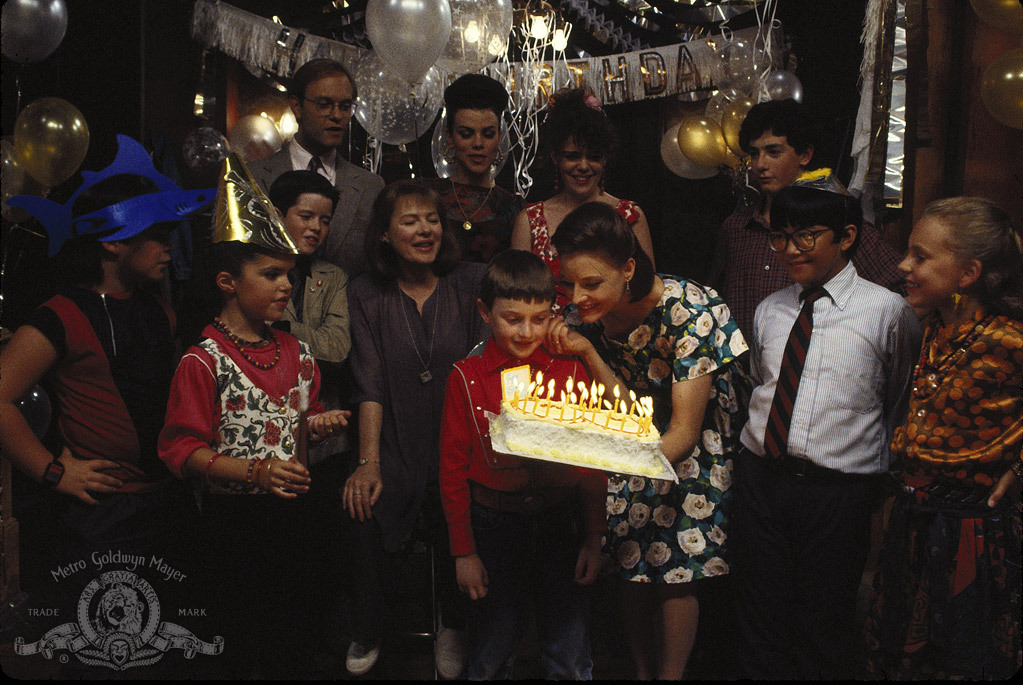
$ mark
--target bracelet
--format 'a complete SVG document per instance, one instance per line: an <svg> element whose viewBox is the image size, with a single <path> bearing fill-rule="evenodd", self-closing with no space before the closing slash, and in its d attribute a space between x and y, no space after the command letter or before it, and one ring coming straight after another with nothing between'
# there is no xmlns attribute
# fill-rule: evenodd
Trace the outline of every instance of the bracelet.
<svg viewBox="0 0 1023 685"><path fill-rule="evenodd" d="M206 466L205 471L205 480L207 485L211 485L210 474L211 468L215 461L224 455L220 453L214 453L209 460Z"/></svg>
<svg viewBox="0 0 1023 685"><path fill-rule="evenodd" d="M1016 461L1009 469L1015 474L1017 478L1023 478L1023 461Z"/></svg>
<svg viewBox="0 0 1023 685"><path fill-rule="evenodd" d="M380 459L376 459L360 458L357 465L361 466L365 465L369 463L373 463L380 464Z"/></svg>
<svg viewBox="0 0 1023 685"><path fill-rule="evenodd" d="M265 480L264 475L270 460L264 459L259 461L254 479L256 486L262 489L265 489Z"/></svg>
<svg viewBox="0 0 1023 685"><path fill-rule="evenodd" d="M259 460L255 458L249 459L246 477L246 484L252 484L253 472Z"/></svg>
<svg viewBox="0 0 1023 685"><path fill-rule="evenodd" d="M263 471L261 482L261 487L264 489L270 489L270 482L272 466L272 458L268 458L263 460L265 467Z"/></svg>

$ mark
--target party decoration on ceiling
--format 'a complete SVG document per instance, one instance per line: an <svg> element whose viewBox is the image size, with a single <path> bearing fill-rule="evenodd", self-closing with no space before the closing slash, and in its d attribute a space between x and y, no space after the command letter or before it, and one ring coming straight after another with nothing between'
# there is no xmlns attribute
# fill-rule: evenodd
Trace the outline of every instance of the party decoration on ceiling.
<svg viewBox="0 0 1023 685"><path fill-rule="evenodd" d="M278 151L283 145L282 136L273 121L266 117L258 114L251 114L238 119L229 133L230 148L244 161L250 162L264 158Z"/></svg>
<svg viewBox="0 0 1023 685"><path fill-rule="evenodd" d="M449 143L447 120L447 112L445 108L435 126L431 144L431 155L435 170L440 178L449 178L454 172L457 165L453 162L448 162L444 155ZM491 177L496 177L506 164L510 156L511 141L506 123L503 119L500 123L500 135L499 152L496 163L491 166Z"/></svg>
<svg viewBox="0 0 1023 685"><path fill-rule="evenodd" d="M1023 129L1023 47L1007 51L994 59L984 72L980 86L982 101L992 116L1003 125L1016 129Z"/></svg>
<svg viewBox="0 0 1023 685"><path fill-rule="evenodd" d="M423 79L446 48L452 25L451 9L448 0L368 0L366 11L366 28L375 53L389 69L409 84L417 84Z"/></svg>
<svg viewBox="0 0 1023 685"><path fill-rule="evenodd" d="M60 44L66 32L68 17L67 9L64 0L5 0L2 11L2 28L0 28L0 49L7 58L22 64L41 61L52 54Z"/></svg>
<svg viewBox="0 0 1023 685"><path fill-rule="evenodd" d="M61 204L42 198L28 195L12 196L8 201L9 205L27 210L44 225L49 236L49 255L54 256L70 236L102 234L101 241L125 240L139 234L153 224L180 220L214 199L213 189L195 190L182 190L166 176L156 170L149 154L141 144L125 135L117 135L118 151L113 163L101 171L82 171L83 182L65 203ZM74 203L85 191L101 182L118 175L134 175L143 177L153 182L159 191L134 197L81 216L73 216Z"/></svg>
<svg viewBox="0 0 1023 685"><path fill-rule="evenodd" d="M786 71L774 71L767 76L766 81L767 92L771 100L793 99L797 102L802 102L803 98L803 88L801 83L797 77L792 72Z"/></svg>
<svg viewBox="0 0 1023 685"><path fill-rule="evenodd" d="M212 242L235 241L256 245L275 251L290 254L299 254L298 250L287 231L278 213L260 186L242 160L233 151L224 162L220 175L216 197L216 208Z"/></svg>
<svg viewBox="0 0 1023 685"><path fill-rule="evenodd" d="M89 129L81 112L69 102L59 98L48 97L33 101L19 113L15 122L14 137L15 150L19 165L36 180L46 186L51 187L63 182L74 174L84 159L88 149Z"/></svg>
<svg viewBox="0 0 1023 685"><path fill-rule="evenodd" d="M431 67L421 82L411 86L400 76L386 66L375 52L370 52L359 63L353 74L357 89L355 118L368 134L385 143L399 145L413 141L426 132L436 117L443 103L443 86L442 77L437 67Z"/></svg>
<svg viewBox="0 0 1023 685"><path fill-rule="evenodd" d="M512 26L512 0L449 0L451 16L451 29L447 44L436 63L439 68L454 74L476 72L494 61L506 51Z"/></svg>
<svg viewBox="0 0 1023 685"><path fill-rule="evenodd" d="M674 173L682 178L698 180L714 177L719 173L718 166L700 166L689 160L682 152L678 143L678 135L681 122L669 128L663 135L660 148L661 157L666 166Z"/></svg>
<svg viewBox="0 0 1023 685"><path fill-rule="evenodd" d="M972 7L980 19L986 24L1000 30L1014 34L1023 33L1023 5L1017 0L970 0Z"/></svg>

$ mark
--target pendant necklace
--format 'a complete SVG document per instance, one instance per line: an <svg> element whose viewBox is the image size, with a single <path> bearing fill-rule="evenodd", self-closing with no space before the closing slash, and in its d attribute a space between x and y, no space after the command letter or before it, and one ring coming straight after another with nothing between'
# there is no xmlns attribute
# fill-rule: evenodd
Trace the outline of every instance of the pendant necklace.
<svg viewBox="0 0 1023 685"><path fill-rule="evenodd" d="M486 205L493 190L494 186L490 187L482 203L469 215L466 214L465 209L458 197L455 181L451 180L454 198L464 219L462 226L465 231L470 231L473 227L472 221L475 217Z"/></svg>
<svg viewBox="0 0 1023 685"><path fill-rule="evenodd" d="M412 345L417 357L424 368L423 372L419 374L419 378L422 384L428 384L432 379L432 374L429 367L432 357L433 344L437 334L437 319L440 306L439 299L440 295L438 292L438 300L435 306L435 313L432 332L427 359L424 361L416 343L407 315L404 300L401 296L402 292L399 285L399 293L400 305L403 316Z"/></svg>

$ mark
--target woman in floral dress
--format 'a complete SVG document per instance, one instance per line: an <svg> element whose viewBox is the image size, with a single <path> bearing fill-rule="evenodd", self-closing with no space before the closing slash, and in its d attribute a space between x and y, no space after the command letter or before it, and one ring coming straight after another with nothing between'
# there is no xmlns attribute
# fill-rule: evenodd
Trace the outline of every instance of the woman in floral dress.
<svg viewBox="0 0 1023 685"><path fill-rule="evenodd" d="M737 448L739 406L732 388L731 363L748 348L727 307L713 291L685 279L655 273L624 219L609 205L594 202L583 205L566 217L554 239L573 301L567 319L578 324L577 330L563 322L556 322L549 337L552 351L580 355L593 377L610 388L617 382L653 399L653 422L662 434L661 450L674 467L681 483L620 476L609 477L607 546L620 581L624 624L639 678L681 679L695 636L698 612L694 581L729 573L724 551L727 537L733 451Z"/></svg>

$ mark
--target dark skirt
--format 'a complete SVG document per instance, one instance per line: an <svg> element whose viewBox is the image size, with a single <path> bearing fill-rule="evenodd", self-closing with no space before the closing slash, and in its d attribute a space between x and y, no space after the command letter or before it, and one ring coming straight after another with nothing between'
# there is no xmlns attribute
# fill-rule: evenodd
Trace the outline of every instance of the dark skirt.
<svg viewBox="0 0 1023 685"><path fill-rule="evenodd" d="M994 509L987 508L987 491L967 489L959 484L935 482L921 489L899 493L888 524L868 616L867 637L870 670L877 676L895 679L940 679L959 677L971 679L1005 679L1021 669L1020 636L1020 515L1018 504L1004 500Z"/></svg>

